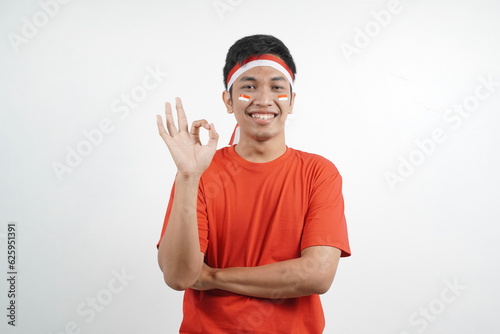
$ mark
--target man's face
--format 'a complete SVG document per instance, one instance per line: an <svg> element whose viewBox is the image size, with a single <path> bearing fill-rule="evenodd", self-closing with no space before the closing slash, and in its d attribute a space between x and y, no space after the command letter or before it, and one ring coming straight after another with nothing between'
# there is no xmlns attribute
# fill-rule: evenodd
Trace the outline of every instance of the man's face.
<svg viewBox="0 0 500 334"><path fill-rule="evenodd" d="M240 142L247 140L254 140L263 141L281 137L284 139L284 126L288 114L292 113L294 99L295 93L291 94L290 84L280 71L268 66L259 66L251 69L240 75L232 85L232 94L226 91L223 94L223 99L229 113L234 113L237 121L240 127ZM247 101L239 100L241 94L249 97ZM287 95L287 100L281 100L277 97Z"/></svg>

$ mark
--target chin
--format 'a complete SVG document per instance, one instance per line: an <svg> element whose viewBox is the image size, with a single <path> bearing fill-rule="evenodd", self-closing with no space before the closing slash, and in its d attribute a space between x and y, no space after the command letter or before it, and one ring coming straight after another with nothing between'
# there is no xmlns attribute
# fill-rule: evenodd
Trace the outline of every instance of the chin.
<svg viewBox="0 0 500 334"><path fill-rule="evenodd" d="M256 133L254 133L253 138L258 141L267 141L274 138L278 137L279 134L277 133L265 131L260 131Z"/></svg>

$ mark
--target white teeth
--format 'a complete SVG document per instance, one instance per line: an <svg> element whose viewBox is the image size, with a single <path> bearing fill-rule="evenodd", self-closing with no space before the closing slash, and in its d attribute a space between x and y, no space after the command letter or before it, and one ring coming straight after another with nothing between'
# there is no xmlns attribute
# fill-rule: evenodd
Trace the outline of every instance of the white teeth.
<svg viewBox="0 0 500 334"><path fill-rule="evenodd" d="M262 120L266 120L274 118L276 116L273 114L251 114L251 117L254 118Z"/></svg>

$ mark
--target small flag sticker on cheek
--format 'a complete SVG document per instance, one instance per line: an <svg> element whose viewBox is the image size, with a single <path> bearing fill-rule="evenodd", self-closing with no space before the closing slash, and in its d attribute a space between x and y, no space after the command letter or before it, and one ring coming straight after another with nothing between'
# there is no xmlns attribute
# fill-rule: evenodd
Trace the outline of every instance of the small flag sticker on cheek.
<svg viewBox="0 0 500 334"><path fill-rule="evenodd" d="M286 101L288 100L288 96L286 95L278 95L279 102L280 101Z"/></svg>
<svg viewBox="0 0 500 334"><path fill-rule="evenodd" d="M239 100L248 102L250 100L250 96L242 94L239 95Z"/></svg>

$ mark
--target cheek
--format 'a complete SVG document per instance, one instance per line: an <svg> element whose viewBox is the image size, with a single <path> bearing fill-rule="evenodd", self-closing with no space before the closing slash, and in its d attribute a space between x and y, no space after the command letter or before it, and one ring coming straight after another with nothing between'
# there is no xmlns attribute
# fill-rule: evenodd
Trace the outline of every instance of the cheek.
<svg viewBox="0 0 500 334"><path fill-rule="evenodd" d="M237 101L236 100L233 108L234 114L237 119L239 118L242 119L245 117L248 104L247 102Z"/></svg>
<svg viewBox="0 0 500 334"><path fill-rule="evenodd" d="M233 108L235 114L240 115L244 115L249 105L249 102L243 101L235 101Z"/></svg>
<svg viewBox="0 0 500 334"><path fill-rule="evenodd" d="M278 100L281 102L285 102L289 101L289 96L285 94L281 94L277 96Z"/></svg>
<svg viewBox="0 0 500 334"><path fill-rule="evenodd" d="M251 98L251 96L244 94L239 94L238 99L238 101L247 102L249 102Z"/></svg>
<svg viewBox="0 0 500 334"><path fill-rule="evenodd" d="M292 113L292 109L291 102L287 100L283 101L279 101L278 104L279 107L282 112L283 113L288 114Z"/></svg>

